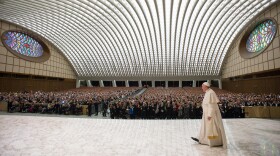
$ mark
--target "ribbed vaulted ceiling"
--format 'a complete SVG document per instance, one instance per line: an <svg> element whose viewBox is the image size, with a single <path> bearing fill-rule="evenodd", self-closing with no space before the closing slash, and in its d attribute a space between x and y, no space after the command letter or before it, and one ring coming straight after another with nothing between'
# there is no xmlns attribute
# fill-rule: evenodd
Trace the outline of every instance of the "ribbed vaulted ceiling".
<svg viewBox="0 0 280 156"><path fill-rule="evenodd" d="M0 7L0 19L22 26L42 36L59 48L73 66L79 78L102 78L106 77L112 78L123 77L146 78L150 77L157 78L168 77L173 78L186 77L191 76L196 77L219 76L222 64L229 47L238 33L253 19L262 11L278 0L108 0L1 0Z"/></svg>

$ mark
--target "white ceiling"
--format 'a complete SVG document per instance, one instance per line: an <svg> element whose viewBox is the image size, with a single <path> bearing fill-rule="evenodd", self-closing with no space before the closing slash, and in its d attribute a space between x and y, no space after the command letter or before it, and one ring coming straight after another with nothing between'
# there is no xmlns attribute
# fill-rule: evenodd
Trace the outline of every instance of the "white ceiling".
<svg viewBox="0 0 280 156"><path fill-rule="evenodd" d="M78 77L83 78L99 79L118 78L162 78L167 77L173 79L179 79L189 77L198 77L202 78L219 77L222 64L231 44L238 33L253 19L261 12L280 0L137 0L28 0L1 0L0 7L0 19L22 26L42 36L59 48L72 65Z"/></svg>

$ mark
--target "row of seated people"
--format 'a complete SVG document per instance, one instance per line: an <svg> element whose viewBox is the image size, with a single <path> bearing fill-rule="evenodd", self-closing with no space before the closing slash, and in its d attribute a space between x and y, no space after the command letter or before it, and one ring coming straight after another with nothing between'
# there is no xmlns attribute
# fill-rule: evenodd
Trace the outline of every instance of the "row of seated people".
<svg viewBox="0 0 280 156"><path fill-rule="evenodd" d="M234 106L274 106L279 107L280 105L280 94L265 94L245 93L236 93L228 92L228 91L216 88L211 88L215 91L221 102L225 107ZM190 93L190 95L200 96L201 94L201 88L185 88L186 91Z"/></svg>
<svg viewBox="0 0 280 156"><path fill-rule="evenodd" d="M159 118L200 118L201 114L201 104L204 94L200 87L195 88L191 87L181 88L149 88L141 95L137 97L130 96L127 99L119 100L130 95L132 95L141 88L115 87L107 87L103 88L97 87L91 88L83 88L57 92L41 92L43 91L30 92L0 93L0 101L4 100L8 102L8 106L10 111L51 113L66 114L81 114L79 109L81 105L92 105L96 104L107 105L110 103L109 107L110 113L113 118L121 118L125 116L130 118L130 114L132 114L132 118ZM217 94L221 102L219 105L222 113L223 117L242 117L244 112L243 107L246 106L280 106L280 94L243 94L233 93L216 88L212 88ZM106 114L108 106L104 107L102 106L102 111ZM134 113L131 113L130 109L135 109Z"/></svg>
<svg viewBox="0 0 280 156"><path fill-rule="evenodd" d="M0 101L6 101L8 106L7 110L10 112L14 112L45 113L68 114L77 114L75 115L81 114L82 110L81 105L87 105L90 103L102 102L100 101L105 100L111 101L114 100L119 99L132 94L140 88L123 88L125 87L119 88L97 88L83 88L64 91L58 92L44 92L40 91L34 92L24 92L4 93L0 93Z"/></svg>
<svg viewBox="0 0 280 156"><path fill-rule="evenodd" d="M8 102L8 112L13 113L13 112L32 113L52 114L59 114L70 115L68 114L77 115L82 115L82 106L79 104L69 103L71 104L61 104L57 103L55 104L51 103L47 104L45 103L42 104L38 103L22 103L20 104L16 102L17 103L12 103Z"/></svg>
<svg viewBox="0 0 280 156"><path fill-rule="evenodd" d="M194 119L198 119L202 117L202 107L201 105L203 97L203 94L200 88L164 88L148 88L145 93L138 97L130 98L112 103L109 105L111 118L128 118L135 119L133 118L152 119L184 119L189 118ZM244 108L240 105L232 104L234 105L229 105L223 101L219 104L221 111L221 113L224 118L239 118L244 117ZM225 91L221 93L225 93Z"/></svg>
<svg viewBox="0 0 280 156"><path fill-rule="evenodd" d="M185 104L178 107L175 103L174 107L163 104L164 105L140 105L142 104L136 105L132 105L128 107L123 106L118 104L112 104L108 107L110 108L109 114L110 112L110 118L113 119L128 119L126 118L133 119L201 119L202 117L202 107L197 105L191 105ZM242 107L228 107L226 108L220 107L222 117L225 118L244 118L245 116L244 108Z"/></svg>

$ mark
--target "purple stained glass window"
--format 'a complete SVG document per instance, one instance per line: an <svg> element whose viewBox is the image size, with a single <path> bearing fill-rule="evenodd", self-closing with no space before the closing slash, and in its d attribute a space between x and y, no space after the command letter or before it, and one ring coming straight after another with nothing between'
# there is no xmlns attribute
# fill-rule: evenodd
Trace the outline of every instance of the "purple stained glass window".
<svg viewBox="0 0 280 156"><path fill-rule="evenodd" d="M43 47L34 39L27 35L23 33L12 31L5 33L3 37L4 41L5 44L13 50L18 53L29 57L36 57L34 58L41 57L43 54Z"/></svg>
<svg viewBox="0 0 280 156"><path fill-rule="evenodd" d="M268 19L256 26L249 36L246 42L246 49L250 52L254 53L255 52L259 52L263 50L270 44L274 37L276 33L276 28L277 30L276 24L270 19Z"/></svg>

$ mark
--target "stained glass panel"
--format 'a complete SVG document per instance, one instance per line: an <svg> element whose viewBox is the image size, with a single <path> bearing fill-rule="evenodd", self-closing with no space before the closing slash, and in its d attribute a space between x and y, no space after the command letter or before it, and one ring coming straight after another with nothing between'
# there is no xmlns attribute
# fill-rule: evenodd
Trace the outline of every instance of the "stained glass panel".
<svg viewBox="0 0 280 156"><path fill-rule="evenodd" d="M259 52L266 48L269 45L273 39L276 33L276 25L273 21L269 19L261 23L252 31L247 40L246 45L248 52Z"/></svg>
<svg viewBox="0 0 280 156"><path fill-rule="evenodd" d="M4 41L5 44L11 48L11 49L20 54L23 55L31 57L41 57L43 54L43 47L34 39L27 35L23 33L12 31L5 33L3 37Z"/></svg>

